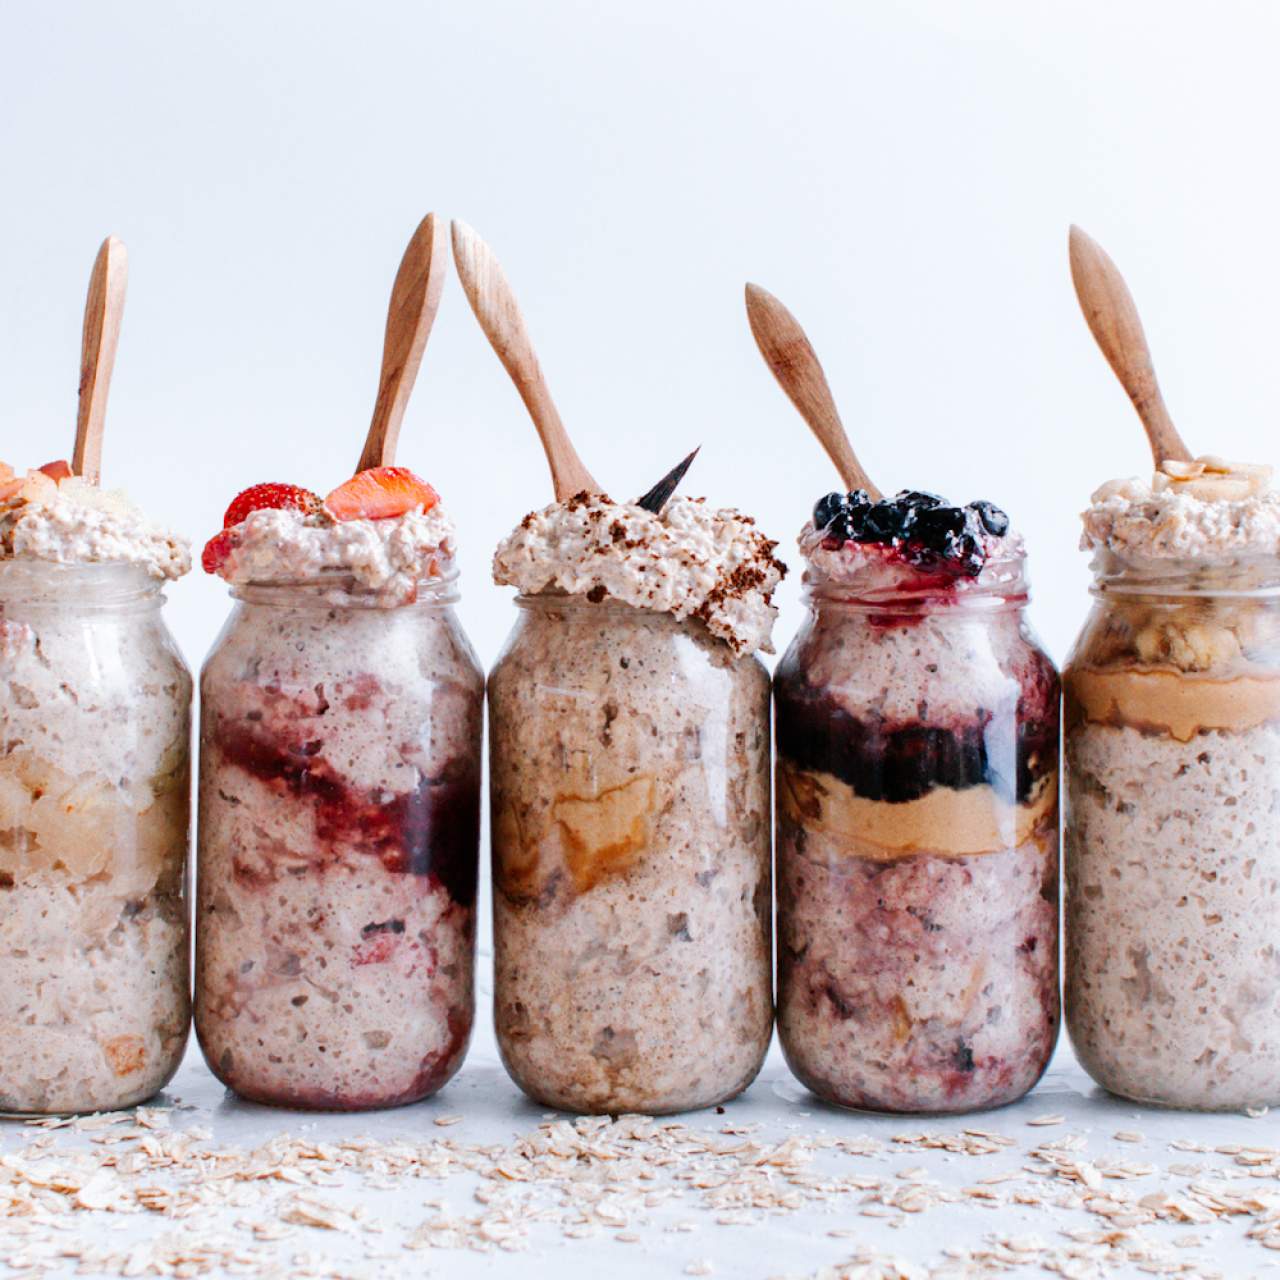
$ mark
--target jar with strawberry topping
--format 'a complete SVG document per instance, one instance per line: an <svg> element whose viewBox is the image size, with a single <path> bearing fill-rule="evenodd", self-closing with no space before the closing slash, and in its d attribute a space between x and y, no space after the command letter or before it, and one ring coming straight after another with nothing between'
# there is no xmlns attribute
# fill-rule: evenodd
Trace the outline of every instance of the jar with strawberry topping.
<svg viewBox="0 0 1280 1280"><path fill-rule="evenodd" d="M233 502L226 529L206 549L206 562L231 583L235 606L202 671L195 1028L210 1068L228 1087L255 1101L296 1107L358 1109L411 1103L438 1090L463 1062L474 1015L474 916L478 861L483 675L456 616L452 529L429 485L363 473L324 501L285 486L260 486ZM352 501L350 487L385 484L390 497Z"/></svg>
<svg viewBox="0 0 1280 1280"><path fill-rule="evenodd" d="M190 1022L188 879L191 679L162 616L163 584L189 570L186 544L146 522L125 498L73 477L64 462L55 479L42 472L8 483L0 508L0 690L0 965L0 1109L10 1112L55 1113L117 1110L144 1101L167 1083L182 1059Z"/></svg>
<svg viewBox="0 0 1280 1280"><path fill-rule="evenodd" d="M506 1070L526 1093L542 1104L584 1113L671 1112L711 1105L737 1095L756 1077L772 1035L769 677L754 652L767 644L774 613L769 598L782 573L770 543L739 513L676 497L657 512L584 494L530 515L497 549L495 578L520 589L518 621L489 680L496 1032Z"/></svg>
<svg viewBox="0 0 1280 1280"><path fill-rule="evenodd" d="M1058 1030L1058 677L1025 621L1027 590L1022 544L1003 512L985 502L955 508L933 494L909 491L874 504L859 491L823 499L802 534L808 616L775 673L778 918L778 1021L782 1046L792 1070L816 1094L839 1105L892 1112L959 1112L1011 1103L1032 1088L1048 1064Z"/></svg>

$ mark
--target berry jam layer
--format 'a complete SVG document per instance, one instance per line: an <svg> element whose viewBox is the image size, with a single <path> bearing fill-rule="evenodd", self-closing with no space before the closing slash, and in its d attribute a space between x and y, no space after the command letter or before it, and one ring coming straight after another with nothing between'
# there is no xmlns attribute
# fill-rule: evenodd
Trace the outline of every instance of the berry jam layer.
<svg viewBox="0 0 1280 1280"><path fill-rule="evenodd" d="M738 658L695 625L619 605L537 601L529 603L511 643L490 678L496 1028L505 1066L522 1089L540 1103L585 1113L670 1112L710 1105L736 1095L755 1078L772 1030L768 677L755 658Z"/></svg>
<svg viewBox="0 0 1280 1280"><path fill-rule="evenodd" d="M0 1110L44 1113L115 1110L144 1101L165 1085L181 1061L190 1022L188 979L189 928L186 877L189 829L189 752L191 680L154 612L85 614L70 606L47 605L18 622L21 607L6 604L0 624L0 681L7 692L0 710L0 948L5 980L0 986ZM94 584L81 580L79 589L92 595Z"/></svg>
<svg viewBox="0 0 1280 1280"><path fill-rule="evenodd" d="M283 1105L350 1110L412 1102L439 1089L461 1065L473 1021L474 916L479 830L482 676L450 612L437 608L295 608L277 602L241 605L203 673L200 872L197 929L196 1024L202 1047L215 1075L246 1098Z"/></svg>

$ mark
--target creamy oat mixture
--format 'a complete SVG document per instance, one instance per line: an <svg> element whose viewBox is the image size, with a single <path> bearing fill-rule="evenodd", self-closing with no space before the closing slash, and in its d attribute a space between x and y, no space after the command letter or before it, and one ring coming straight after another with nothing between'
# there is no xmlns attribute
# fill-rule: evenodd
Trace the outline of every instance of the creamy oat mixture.
<svg viewBox="0 0 1280 1280"><path fill-rule="evenodd" d="M1018 536L990 539L993 558L972 578L905 565L891 546L850 542L833 548L813 539L810 525L800 539L808 555L813 614L779 665L775 680L779 905L779 1032L791 1067L818 1094L845 1105L904 1111L963 1110L1011 1101L1034 1085L1051 1055L1057 1031L1057 677L1025 629L1018 603L1025 594Z"/></svg>
<svg viewBox="0 0 1280 1280"><path fill-rule="evenodd" d="M710 1105L740 1093L758 1072L772 1033L768 676L755 657L734 658L728 645L669 617L622 605L543 597L526 603L517 630L489 679L494 890L495 1024L505 1065L523 1090L546 1105L587 1112L669 1112Z"/></svg>
<svg viewBox="0 0 1280 1280"><path fill-rule="evenodd" d="M0 491L8 490L8 495L0 499L0 559L33 559L67 564L118 563L138 565L154 578L174 580L188 572L192 564L187 541L150 523L120 491L104 491L73 476L58 482L40 472L31 472L25 479L0 482Z"/></svg>
<svg viewBox="0 0 1280 1280"><path fill-rule="evenodd" d="M17 558L0 563L0 846L0 956L6 979L0 990L0 1110L42 1111L103 1110L146 1099L164 1084L181 1060L189 1023L186 875L189 816L190 676L161 622L153 579L136 565L52 565Z"/></svg>
<svg viewBox="0 0 1280 1280"><path fill-rule="evenodd" d="M375 594L388 608L414 599L420 582L449 576L455 552L455 527L439 503L427 511L416 510L391 518L334 521L323 514L309 515L293 509L266 509L253 511L231 531L229 553L216 572L232 584L304 581L323 573L349 575L363 592Z"/></svg>
<svg viewBox="0 0 1280 1280"><path fill-rule="evenodd" d="M473 1022L474 908L478 859L483 676L450 608L426 600L390 610L379 600L333 607L326 588L296 585L247 591L203 670L196 996L196 1026L202 1049L218 1078L244 1096L277 1105L350 1109L407 1104L438 1090L461 1065Z"/></svg>
<svg viewBox="0 0 1280 1280"><path fill-rule="evenodd" d="M1280 500L1268 488L1270 469L1206 460L1167 464L1150 482L1121 481L1102 486L1084 517L1084 545L1095 552L1099 598L1066 670L1066 753L1067 1015L1073 1042L1083 1064L1104 1086L1134 1099L1197 1108L1229 1108L1275 1102L1280 1094L1280 964L1274 944L1280 923L1280 648L1280 607L1273 594L1280 541Z"/></svg>
<svg viewBox="0 0 1280 1280"><path fill-rule="evenodd" d="M735 510L710 508L702 500L673 496L656 515L631 502L615 503L605 496L582 494L530 514L498 547L494 560L494 581L513 586L526 596L556 591L597 600L612 599L641 609L671 614L679 619L699 619L736 653L771 652L770 633L777 612L770 600L786 569L772 555L775 545L756 529L753 521Z"/></svg>

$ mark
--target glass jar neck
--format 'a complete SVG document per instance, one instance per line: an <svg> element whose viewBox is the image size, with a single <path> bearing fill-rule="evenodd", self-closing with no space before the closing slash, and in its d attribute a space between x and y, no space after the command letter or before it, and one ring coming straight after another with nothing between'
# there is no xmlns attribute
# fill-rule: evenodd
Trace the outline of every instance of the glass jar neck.
<svg viewBox="0 0 1280 1280"><path fill-rule="evenodd" d="M1103 548L1096 553L1091 567L1094 577L1091 593L1098 599L1159 597L1179 599L1230 598L1280 598L1280 556L1260 556L1221 561L1212 561L1169 558L1138 560L1126 560Z"/></svg>
<svg viewBox="0 0 1280 1280"><path fill-rule="evenodd" d="M804 575L802 599L813 612L846 611L918 616L971 616L1024 610L1030 598L1023 557L988 565L974 578L906 571L889 576L879 570L849 575L847 579L833 579L809 569Z"/></svg>
<svg viewBox="0 0 1280 1280"><path fill-rule="evenodd" d="M659 627L684 628L695 624L687 620L682 620L665 611L643 609L609 597L594 602L586 595L550 592L533 595L518 594L515 599L516 606L527 616L536 618L549 617L568 623L597 623L603 619L615 621L620 625L630 623Z"/></svg>
<svg viewBox="0 0 1280 1280"><path fill-rule="evenodd" d="M0 608L57 609L78 612L117 612L148 611L160 608L164 601L163 582L140 566L121 562L87 563L66 563L20 558L0 561Z"/></svg>
<svg viewBox="0 0 1280 1280"><path fill-rule="evenodd" d="M447 608L459 600L458 573L456 568L443 575L418 581L410 599L381 590L364 587L350 574L343 571L328 571L303 579L230 584L230 594L238 601L247 605L281 608L331 610L335 608L386 610Z"/></svg>

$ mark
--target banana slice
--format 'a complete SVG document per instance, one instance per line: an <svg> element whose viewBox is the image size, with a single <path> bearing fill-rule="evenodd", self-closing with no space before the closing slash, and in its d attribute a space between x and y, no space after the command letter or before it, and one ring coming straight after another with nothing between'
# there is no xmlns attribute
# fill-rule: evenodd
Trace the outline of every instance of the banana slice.
<svg viewBox="0 0 1280 1280"><path fill-rule="evenodd" d="M1165 459L1153 478L1152 492L1172 492L1193 497L1206 502L1226 502L1239 501L1266 493L1270 487L1272 468L1265 464L1235 463L1214 455L1206 455L1189 462Z"/></svg>

